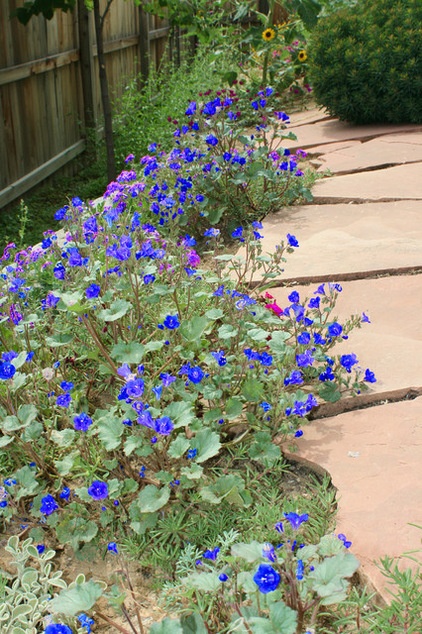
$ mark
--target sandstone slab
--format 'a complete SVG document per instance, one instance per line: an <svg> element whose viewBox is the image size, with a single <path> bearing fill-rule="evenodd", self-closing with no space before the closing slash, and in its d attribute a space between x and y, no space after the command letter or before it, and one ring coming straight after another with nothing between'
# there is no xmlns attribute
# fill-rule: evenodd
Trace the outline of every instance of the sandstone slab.
<svg viewBox="0 0 422 634"><path fill-rule="evenodd" d="M314 146L325 145L331 143L375 138L381 136L397 133L422 132L422 126L414 124L391 124L367 125L357 126L346 122L342 122L336 119L328 119L313 123L297 126L288 126L288 131L295 133L297 137L297 141L286 141L282 142L290 149L299 148L310 148Z"/></svg>
<svg viewBox="0 0 422 634"><path fill-rule="evenodd" d="M371 171L332 177L324 179L316 183L313 189L314 199L316 203L359 201L413 200L422 200L422 161L409 164Z"/></svg>
<svg viewBox="0 0 422 634"><path fill-rule="evenodd" d="M378 138L362 143L340 148L318 157L317 161L319 165L317 172L322 172L328 169L335 174L341 174L395 165L422 161L422 130L421 133L393 135Z"/></svg>
<svg viewBox="0 0 422 634"><path fill-rule="evenodd" d="M329 322L339 320L341 324L352 315L360 315L364 312L370 319L370 323L363 323L361 328L351 332L348 340L343 341L333 350L334 354L346 354L355 353L363 370L368 368L376 374L377 382L370 385L371 391L377 394L388 394L411 387L418 388L422 386L422 274L411 276L395 276L340 283L343 288ZM291 304L287 298L292 288L269 289L282 308ZM313 296L318 284L312 284L308 286L295 286L302 301Z"/></svg>
<svg viewBox="0 0 422 634"><path fill-rule="evenodd" d="M284 270L287 278L370 271L413 266L422 266L422 204L415 200L383 203L312 205L294 207L266 217L263 223L263 248L265 252L273 252L276 246L289 233L296 235L300 246L289 258Z"/></svg>
<svg viewBox="0 0 422 634"><path fill-rule="evenodd" d="M306 125L319 122L325 120L331 119L330 115L322 109L316 108L309 108L311 109L298 112L288 113L290 118L290 126L299 126Z"/></svg>
<svg viewBox="0 0 422 634"><path fill-rule="evenodd" d="M338 489L337 532L345 534L352 543L351 550L361 562L361 571L370 583L388 600L389 596L386 580L374 562L385 556L399 557L405 552L420 551L414 554L422 563L421 543L422 531L411 524L422 525L422 397L412 401L391 403L315 421L304 429L304 435L297 442L298 452L289 456L327 471L331 475L334 486ZM413 563L406 558L402 558L401 567L412 567Z"/></svg>

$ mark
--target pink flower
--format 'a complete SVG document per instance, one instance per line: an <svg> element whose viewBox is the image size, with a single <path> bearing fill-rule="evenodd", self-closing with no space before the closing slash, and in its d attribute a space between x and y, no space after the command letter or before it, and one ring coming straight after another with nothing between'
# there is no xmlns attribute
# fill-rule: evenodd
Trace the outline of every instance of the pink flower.
<svg viewBox="0 0 422 634"><path fill-rule="evenodd" d="M273 303L267 304L266 303L265 307L273 312L277 315L279 316L283 314L283 310L282 308L278 306L276 302Z"/></svg>

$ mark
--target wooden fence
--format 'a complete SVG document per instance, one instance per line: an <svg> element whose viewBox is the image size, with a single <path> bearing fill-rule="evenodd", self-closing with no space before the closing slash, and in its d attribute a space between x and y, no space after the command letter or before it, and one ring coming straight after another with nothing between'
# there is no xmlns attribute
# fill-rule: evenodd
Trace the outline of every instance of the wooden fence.
<svg viewBox="0 0 422 634"><path fill-rule="evenodd" d="M11 10L22 4L22 0L0 0L0 209L46 178L65 166L85 149L85 127L90 116L95 122L101 120L101 104L93 14L83 15L82 7L72 13L56 12L52 20L48 21L41 16L33 17L25 27L15 18L9 19ZM146 14L131 1L114 0L105 19L104 34L107 71L111 93L118 95L126 79L132 78L140 72L147 75L149 64L157 65L164 52L170 29L165 21ZM103 10L107 0L101 0Z"/></svg>

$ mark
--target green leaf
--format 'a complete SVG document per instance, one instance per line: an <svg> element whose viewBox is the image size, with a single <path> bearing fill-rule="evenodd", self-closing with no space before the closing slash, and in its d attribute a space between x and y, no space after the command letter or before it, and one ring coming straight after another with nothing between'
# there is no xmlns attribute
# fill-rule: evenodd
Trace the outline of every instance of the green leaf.
<svg viewBox="0 0 422 634"><path fill-rule="evenodd" d="M92 580L80 584L62 591L48 603L48 610L54 614L62 614L66 616L73 617L79 612L86 612L92 608L103 593L103 587Z"/></svg>
<svg viewBox="0 0 422 634"><path fill-rule="evenodd" d="M60 334L54 335L50 337L46 337L46 342L49 347L58 347L66 345L70 343L74 338L75 337L71 334L66 333L64 334Z"/></svg>
<svg viewBox="0 0 422 634"><path fill-rule="evenodd" d="M265 387L262 383L255 379L248 379L243 383L242 387L241 392L245 399L250 402L257 402L261 401L264 395L265 391Z"/></svg>
<svg viewBox="0 0 422 634"><path fill-rule="evenodd" d="M51 434L51 439L57 446L62 447L67 447L71 446L74 442L76 433L74 429L67 428L59 431L54 429Z"/></svg>
<svg viewBox="0 0 422 634"><path fill-rule="evenodd" d="M121 437L124 431L124 427L122 424L120 419L111 416L109 417L100 419L97 424L98 430L98 435L106 450L110 451L120 446L121 441Z"/></svg>
<svg viewBox="0 0 422 634"><path fill-rule="evenodd" d="M270 605L270 619L274 628L274 632L278 634L295 634L297 625L297 612L286 605L281 601Z"/></svg>
<svg viewBox="0 0 422 634"><path fill-rule="evenodd" d="M74 465L75 460L79 453L78 451L67 454L62 460L58 460L54 462L55 465L60 476L64 476L68 475L71 471Z"/></svg>
<svg viewBox="0 0 422 634"><path fill-rule="evenodd" d="M171 442L168 451L168 455L172 458L179 458L186 453L190 446L190 442L185 436L179 435L175 440Z"/></svg>
<svg viewBox="0 0 422 634"><path fill-rule="evenodd" d="M110 353L111 357L120 363L135 364L140 363L144 356L145 348L142 344L135 342L131 342L130 344L120 343L113 346Z"/></svg>
<svg viewBox="0 0 422 634"><path fill-rule="evenodd" d="M226 419L230 420L238 418L241 414L243 409L243 404L241 400L237 397L232 397L227 400L226 405Z"/></svg>
<svg viewBox="0 0 422 634"><path fill-rule="evenodd" d="M309 573L308 577L312 582L312 587L320 597L326 599L335 594L344 592L348 585L344 578L352 576L359 566L359 562L355 556L347 552L342 552L330 557L326 558L320 563L316 563L313 571Z"/></svg>
<svg viewBox="0 0 422 634"><path fill-rule="evenodd" d="M264 544L255 540L249 543L240 543L232 545L231 552L232 556L237 557L244 559L249 563L253 563L262 559L263 555L262 554Z"/></svg>
<svg viewBox="0 0 422 634"><path fill-rule="evenodd" d="M218 573L214 572L194 572L189 575L181 580L181 581L186 587L193 588L208 592L213 592L221 587L221 582L218 577Z"/></svg>
<svg viewBox="0 0 422 634"><path fill-rule="evenodd" d="M209 486L205 487L200 490L200 494L203 499L213 504L218 504L224 499L231 504L239 506L246 506L250 504L250 500L245 491L244 492L245 484L239 475L232 474L220 476L216 482Z"/></svg>
<svg viewBox="0 0 422 634"><path fill-rule="evenodd" d="M194 419L195 415L192 404L184 401L174 401L165 407L162 414L171 418L174 424L175 428L179 428L185 426L189 426Z"/></svg>
<svg viewBox="0 0 422 634"><path fill-rule="evenodd" d="M341 399L341 394L337 387L336 383L330 382L324 382L321 386L318 391L319 396L327 402L332 402L332 403L336 402Z"/></svg>
<svg viewBox="0 0 422 634"><path fill-rule="evenodd" d="M185 477L189 480L196 480L201 478L203 474L203 467L194 462L188 467L182 467L181 471L181 475Z"/></svg>
<svg viewBox="0 0 422 634"><path fill-rule="evenodd" d="M206 317L211 320L216 320L220 319L224 316L225 312L221 309L215 308L207 311L205 314Z"/></svg>
<svg viewBox="0 0 422 634"><path fill-rule="evenodd" d="M149 630L149 634L183 634L183 629L179 619L175 620L175 619L166 618L158 623L154 623Z"/></svg>
<svg viewBox="0 0 422 634"><path fill-rule="evenodd" d="M238 329L233 326L229 324L223 324L218 330L218 334L219 338L224 340L236 337L238 333Z"/></svg>
<svg viewBox="0 0 422 634"><path fill-rule="evenodd" d="M0 448L4 447L10 444L14 439L13 437L5 435L4 434L1 438L0 436Z"/></svg>
<svg viewBox="0 0 422 634"><path fill-rule="evenodd" d="M69 543L74 550L78 550L80 543L92 541L98 532L98 525L92 520L87 520L82 517L72 517L67 516L65 519L58 523L55 529L57 537L61 543L65 544Z"/></svg>
<svg viewBox="0 0 422 634"><path fill-rule="evenodd" d="M112 322L117 320L121 318L132 308L132 304L126 300L120 299L112 303L109 309L105 309L98 312L98 317L106 322Z"/></svg>
<svg viewBox="0 0 422 634"><path fill-rule="evenodd" d="M279 354L284 354L287 348L286 341L290 338L290 334L281 330L279 330L271 333L271 339L268 344L272 352Z"/></svg>
<svg viewBox="0 0 422 634"><path fill-rule="evenodd" d="M198 463L201 463L218 454L221 447L221 444L219 438L219 434L208 429L203 429L196 433L195 437L192 439L191 443L192 447L197 449L197 454L194 460Z"/></svg>
<svg viewBox="0 0 422 634"><path fill-rule="evenodd" d="M179 329L179 331L186 340L190 342L196 342L200 340L206 328L210 325L210 320L203 316L194 316L189 320L183 321Z"/></svg>
<svg viewBox="0 0 422 634"><path fill-rule="evenodd" d="M62 310L67 309L70 311L78 313L85 311L85 307L79 304L83 297L83 292L78 290L74 292L64 292L59 295L60 301L57 307Z"/></svg>
<svg viewBox="0 0 422 634"><path fill-rule="evenodd" d="M256 328L251 328L247 333L249 338L256 342L262 342L266 341L270 333L262 328L258 328L254 327Z"/></svg>
<svg viewBox="0 0 422 634"><path fill-rule="evenodd" d="M147 485L140 493L137 500L139 508L142 513L152 513L163 507L168 502L170 495L170 487L165 487L160 489L153 485Z"/></svg>

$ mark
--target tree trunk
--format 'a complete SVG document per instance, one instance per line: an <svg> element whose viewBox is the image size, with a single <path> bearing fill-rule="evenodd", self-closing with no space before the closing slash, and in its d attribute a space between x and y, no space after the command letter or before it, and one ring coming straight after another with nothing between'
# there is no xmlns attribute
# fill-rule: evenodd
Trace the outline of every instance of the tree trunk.
<svg viewBox="0 0 422 634"><path fill-rule="evenodd" d="M107 174L109 183L116 179L116 170L113 135L112 122L112 115L105 64L105 59L103 41L102 19L99 7L99 0L93 0L94 18L95 30L96 34L100 84L102 105L103 109L107 162Z"/></svg>

